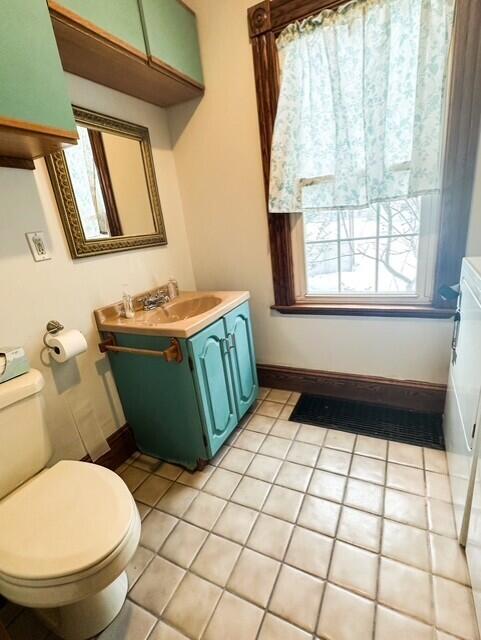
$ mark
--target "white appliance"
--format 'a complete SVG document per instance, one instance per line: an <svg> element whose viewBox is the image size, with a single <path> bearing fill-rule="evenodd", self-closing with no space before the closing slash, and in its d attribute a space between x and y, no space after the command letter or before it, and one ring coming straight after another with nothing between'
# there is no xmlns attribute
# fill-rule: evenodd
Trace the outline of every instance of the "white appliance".
<svg viewBox="0 0 481 640"><path fill-rule="evenodd" d="M481 258L464 258L461 274L460 293L453 337L452 352L444 417L443 424L457 531L460 543L466 545L477 464L478 432L481 388Z"/></svg>

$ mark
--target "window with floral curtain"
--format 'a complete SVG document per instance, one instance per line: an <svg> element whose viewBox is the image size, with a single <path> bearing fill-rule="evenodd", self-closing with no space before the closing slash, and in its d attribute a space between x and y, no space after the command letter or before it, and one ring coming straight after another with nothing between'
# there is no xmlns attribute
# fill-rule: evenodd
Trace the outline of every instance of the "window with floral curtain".
<svg viewBox="0 0 481 640"><path fill-rule="evenodd" d="M276 39L282 77L272 145L269 196L269 211L276 215L292 214L297 297L376 297L425 303L431 298L436 251L438 196L440 189L444 142L445 98L454 7L454 0L356 0L335 10L326 10L306 20L290 24Z"/></svg>

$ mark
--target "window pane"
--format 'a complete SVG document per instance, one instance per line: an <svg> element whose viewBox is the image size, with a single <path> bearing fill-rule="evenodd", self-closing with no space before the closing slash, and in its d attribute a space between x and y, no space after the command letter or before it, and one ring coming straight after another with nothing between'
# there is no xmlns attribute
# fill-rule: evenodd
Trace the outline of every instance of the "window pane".
<svg viewBox="0 0 481 640"><path fill-rule="evenodd" d="M338 251L336 242L306 244L306 262L307 292L311 294L315 294L338 293Z"/></svg>
<svg viewBox="0 0 481 640"><path fill-rule="evenodd" d="M327 240L333 240L337 239L338 233L338 216L337 212L331 211L308 211L302 215L304 215L304 233L305 241L309 242Z"/></svg>
<svg viewBox="0 0 481 640"><path fill-rule="evenodd" d="M340 211L340 238L350 238L375 237L377 234L377 214L375 206L365 209L345 211Z"/></svg>
<svg viewBox="0 0 481 640"><path fill-rule="evenodd" d="M380 218L380 235L395 235L418 234L420 228L421 198L411 198L385 203L379 204Z"/></svg>
<svg viewBox="0 0 481 640"><path fill-rule="evenodd" d="M418 236L411 236L407 237L397 237L381 239L379 246L379 266L378 285L380 293L414 293L416 290L416 280L418 261Z"/></svg>
<svg viewBox="0 0 481 640"><path fill-rule="evenodd" d="M376 241L372 240L360 241L345 241L341 242L341 292L354 294L359 293L376 293Z"/></svg>

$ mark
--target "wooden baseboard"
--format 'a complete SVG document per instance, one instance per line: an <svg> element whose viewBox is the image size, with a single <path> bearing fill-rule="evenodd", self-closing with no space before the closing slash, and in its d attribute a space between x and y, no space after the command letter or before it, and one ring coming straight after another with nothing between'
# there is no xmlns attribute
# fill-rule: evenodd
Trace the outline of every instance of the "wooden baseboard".
<svg viewBox="0 0 481 640"><path fill-rule="evenodd" d="M130 427L127 423L106 439L111 449L94 462L108 468L114 470L132 455L137 449L133 434ZM91 458L87 455L81 461L92 462Z"/></svg>
<svg viewBox="0 0 481 640"><path fill-rule="evenodd" d="M264 387L284 389L319 395L324 395L351 400L362 401L389 407L443 414L446 389L445 385L412 380L402 380L380 377L287 367L283 366L258 364L257 368L260 385Z"/></svg>

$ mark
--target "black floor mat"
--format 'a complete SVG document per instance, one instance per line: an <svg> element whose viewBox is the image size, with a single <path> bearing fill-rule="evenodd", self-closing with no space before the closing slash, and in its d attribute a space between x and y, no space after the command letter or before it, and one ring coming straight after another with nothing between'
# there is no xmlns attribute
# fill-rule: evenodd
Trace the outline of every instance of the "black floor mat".
<svg viewBox="0 0 481 640"><path fill-rule="evenodd" d="M442 416L438 414L425 413L379 406L361 402L349 401L330 397L302 394L289 419L293 421L324 427L331 427L339 430L421 446L437 449L445 449L442 427Z"/></svg>

